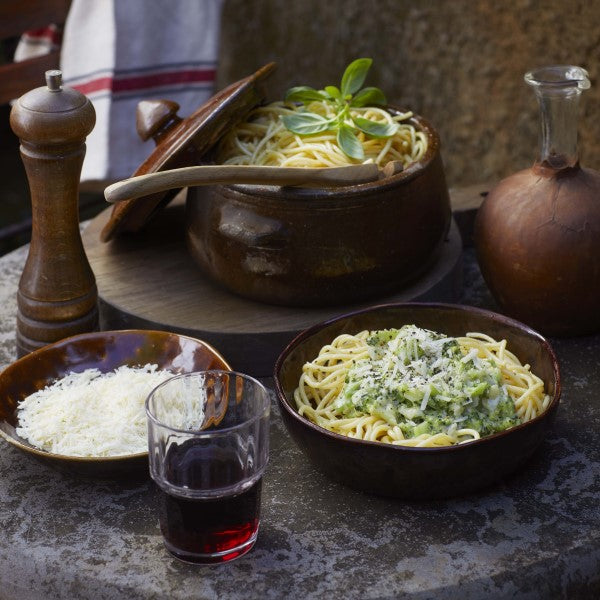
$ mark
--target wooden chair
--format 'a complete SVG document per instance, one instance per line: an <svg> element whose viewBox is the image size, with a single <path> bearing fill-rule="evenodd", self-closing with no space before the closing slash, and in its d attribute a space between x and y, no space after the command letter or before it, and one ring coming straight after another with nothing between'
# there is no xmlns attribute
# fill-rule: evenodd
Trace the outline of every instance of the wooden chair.
<svg viewBox="0 0 600 600"><path fill-rule="evenodd" d="M31 211L27 181L19 153L19 143L10 128L8 119L10 110L8 103L32 89L45 85L45 71L59 67L60 49L55 49L48 54L17 63L13 62L14 50L22 34L27 31L43 28L51 24L62 25L65 21L72 0L0 0L0 43L4 61L0 58L0 178L3 182L0 191L2 202L0 208L0 255L29 240L31 228Z"/></svg>
<svg viewBox="0 0 600 600"><path fill-rule="evenodd" d="M8 40L17 39L26 31L42 28L50 24L62 25L65 21L72 0L5 0L0 3L0 40ZM48 54L17 63L13 62L0 65L0 106L32 89L44 85L44 74L46 70L59 68L60 49L55 49Z"/></svg>

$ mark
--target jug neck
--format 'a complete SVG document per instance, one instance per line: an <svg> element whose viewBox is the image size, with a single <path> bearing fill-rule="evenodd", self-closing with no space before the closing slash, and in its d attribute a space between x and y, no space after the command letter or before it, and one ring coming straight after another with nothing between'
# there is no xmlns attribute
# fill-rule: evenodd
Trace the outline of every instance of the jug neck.
<svg viewBox="0 0 600 600"><path fill-rule="evenodd" d="M540 153L536 164L546 169L557 170L574 167L578 165L577 128L579 99L582 91L591 87L587 72L583 68L572 66L548 66L529 72L525 76L526 83L532 87L538 100L541 120L540 141Z"/></svg>

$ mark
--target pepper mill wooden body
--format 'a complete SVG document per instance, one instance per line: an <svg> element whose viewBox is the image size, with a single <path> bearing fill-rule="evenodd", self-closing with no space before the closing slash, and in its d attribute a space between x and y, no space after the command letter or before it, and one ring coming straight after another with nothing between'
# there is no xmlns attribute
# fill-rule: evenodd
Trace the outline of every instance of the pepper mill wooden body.
<svg viewBox="0 0 600 600"><path fill-rule="evenodd" d="M82 94L70 88L62 88L62 75L60 71L47 71L46 76L47 87L37 88L19 98L11 110L10 121L12 129L21 141L20 151L29 182L32 206L32 236L28 256L18 287L17 336L17 351L19 356L71 335L95 330L98 326L97 290L94 276L84 251L79 228L78 194L81 169L85 152L85 138L93 129L95 122L95 112L89 100Z"/></svg>

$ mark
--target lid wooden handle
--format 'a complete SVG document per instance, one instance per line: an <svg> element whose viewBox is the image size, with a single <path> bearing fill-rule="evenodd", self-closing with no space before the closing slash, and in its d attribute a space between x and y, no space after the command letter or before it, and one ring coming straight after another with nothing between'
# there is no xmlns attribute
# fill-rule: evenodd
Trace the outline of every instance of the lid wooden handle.
<svg viewBox="0 0 600 600"><path fill-rule="evenodd" d="M180 107L178 103L168 100L144 100L138 103L136 111L136 129L139 136L143 141L148 141L151 137L158 143L163 136L174 126L183 120L176 114Z"/></svg>

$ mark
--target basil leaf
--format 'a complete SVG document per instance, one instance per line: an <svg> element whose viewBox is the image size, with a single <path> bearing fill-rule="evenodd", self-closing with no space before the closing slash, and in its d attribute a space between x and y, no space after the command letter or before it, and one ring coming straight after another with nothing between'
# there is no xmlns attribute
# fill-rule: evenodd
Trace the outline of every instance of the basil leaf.
<svg viewBox="0 0 600 600"><path fill-rule="evenodd" d="M398 131L398 124L376 122L361 117L357 117L352 120L358 129L371 137L378 138L387 138L392 136Z"/></svg>
<svg viewBox="0 0 600 600"><path fill-rule="evenodd" d="M286 93L285 98L285 102L297 102L308 103L314 101L320 101L328 98L324 92L316 90L308 86L298 86L289 89Z"/></svg>
<svg viewBox="0 0 600 600"><path fill-rule="evenodd" d="M289 130L300 135L305 135L318 133L331 128L331 121L315 113L308 112L281 116L284 126Z"/></svg>
<svg viewBox="0 0 600 600"><path fill-rule="evenodd" d="M364 150L361 143L355 134L352 128L345 124L340 124L337 135L337 143L345 154L350 157L359 160L364 160Z"/></svg>
<svg viewBox="0 0 600 600"><path fill-rule="evenodd" d="M341 93L339 89L335 86L326 86L324 91L328 94L329 97L335 100L341 100Z"/></svg>
<svg viewBox="0 0 600 600"><path fill-rule="evenodd" d="M387 105L387 100L383 92L379 88L373 87L367 87L360 90L352 99L350 103L350 107L361 107L369 105Z"/></svg>
<svg viewBox="0 0 600 600"><path fill-rule="evenodd" d="M346 98L349 95L356 93L362 86L372 63L372 59L368 58L359 58L350 63L344 72L341 83L341 92L342 98Z"/></svg>

